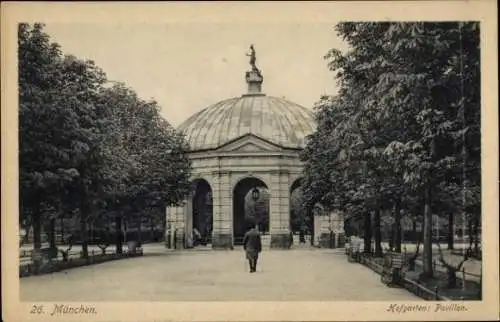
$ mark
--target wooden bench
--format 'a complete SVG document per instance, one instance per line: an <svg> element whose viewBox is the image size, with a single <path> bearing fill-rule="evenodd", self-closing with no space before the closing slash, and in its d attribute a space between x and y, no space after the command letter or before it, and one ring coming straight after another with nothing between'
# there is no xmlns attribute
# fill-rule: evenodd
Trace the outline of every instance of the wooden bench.
<svg viewBox="0 0 500 322"><path fill-rule="evenodd" d="M390 286L395 285L400 285L402 280L402 269L404 265L403 254L395 252L387 252L384 258L383 271L381 277L381 281L385 284Z"/></svg>
<svg viewBox="0 0 500 322"><path fill-rule="evenodd" d="M348 261L351 262L359 262L360 252L360 246L358 245L350 245L349 248L346 249L347 257L348 255Z"/></svg>

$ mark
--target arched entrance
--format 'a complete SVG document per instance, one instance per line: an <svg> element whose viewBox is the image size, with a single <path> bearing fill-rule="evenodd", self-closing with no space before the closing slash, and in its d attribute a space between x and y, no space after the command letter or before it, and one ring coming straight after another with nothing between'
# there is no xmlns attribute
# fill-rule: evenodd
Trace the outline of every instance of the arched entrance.
<svg viewBox="0 0 500 322"><path fill-rule="evenodd" d="M302 178L297 178L292 184L290 188L290 229L294 234L299 236L298 240L300 244L301 243L305 243L306 235L308 235L311 240L314 228L314 222L312 212L311 210L307 208L304 202L302 184Z"/></svg>
<svg viewBox="0 0 500 322"><path fill-rule="evenodd" d="M204 245L211 243L211 237L213 226L213 213L212 190L209 183L203 179L198 179L193 182L193 191L194 191L192 199L192 236L193 246Z"/></svg>
<svg viewBox="0 0 500 322"><path fill-rule="evenodd" d="M303 205L302 191L301 186L301 178L295 180L292 185L290 189L290 228L292 232L297 233L305 228L306 224L306 214L305 209Z"/></svg>
<svg viewBox="0 0 500 322"><path fill-rule="evenodd" d="M257 223L262 234L267 234L269 231L269 191L267 185L259 179L255 178L244 178L235 185L233 192L233 235L234 245L241 245L245 232Z"/></svg>

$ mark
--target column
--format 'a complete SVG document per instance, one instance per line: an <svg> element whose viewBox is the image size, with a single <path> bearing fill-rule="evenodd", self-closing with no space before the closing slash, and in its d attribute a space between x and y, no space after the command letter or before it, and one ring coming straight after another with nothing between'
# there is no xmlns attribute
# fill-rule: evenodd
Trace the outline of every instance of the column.
<svg viewBox="0 0 500 322"><path fill-rule="evenodd" d="M228 171L219 171L214 176L213 199L213 221L212 244L212 248L217 249L233 249L232 214L232 188L230 183L231 173Z"/></svg>
<svg viewBox="0 0 500 322"><path fill-rule="evenodd" d="M222 230L221 202L220 180L220 176L218 171L213 173L212 174L212 187L211 185L212 193L212 232L211 236L212 244L212 248L217 248L219 241L219 236Z"/></svg>
<svg viewBox="0 0 500 322"><path fill-rule="evenodd" d="M290 207L289 174L287 171L278 170L271 173L270 191L271 195L270 200L270 224L271 244L271 248L277 248L286 249L290 248L292 242L290 232Z"/></svg>

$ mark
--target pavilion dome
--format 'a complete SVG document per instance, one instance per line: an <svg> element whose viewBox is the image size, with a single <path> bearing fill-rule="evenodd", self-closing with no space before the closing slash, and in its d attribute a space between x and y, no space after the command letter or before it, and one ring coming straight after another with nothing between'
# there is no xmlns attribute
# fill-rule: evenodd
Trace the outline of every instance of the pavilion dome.
<svg viewBox="0 0 500 322"><path fill-rule="evenodd" d="M192 151L212 150L246 135L251 134L285 148L302 149L305 145L305 138L315 130L315 124L313 113L306 108L282 98L268 96L260 91L263 80L261 72L253 66L253 70L246 72L246 79L248 86L248 93L241 96L223 100L204 109L190 117L177 128L185 135Z"/></svg>
<svg viewBox="0 0 500 322"><path fill-rule="evenodd" d="M214 149L228 142L248 134L252 134L256 136L285 148L299 149L304 147L305 137L313 132L315 124L312 113L305 108L282 98L260 95L242 95L244 96L227 99L210 106L195 114L177 128L184 133L192 151Z"/></svg>

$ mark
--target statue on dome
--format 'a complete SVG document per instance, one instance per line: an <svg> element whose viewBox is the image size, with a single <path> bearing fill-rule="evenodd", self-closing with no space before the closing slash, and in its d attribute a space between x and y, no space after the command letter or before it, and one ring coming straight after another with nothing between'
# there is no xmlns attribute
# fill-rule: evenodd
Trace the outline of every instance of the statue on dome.
<svg viewBox="0 0 500 322"><path fill-rule="evenodd" d="M252 70L254 71L258 71L258 68L256 66L256 53L254 49L253 45L254 44L250 45L250 53L245 54L250 57L250 65L252 66Z"/></svg>

